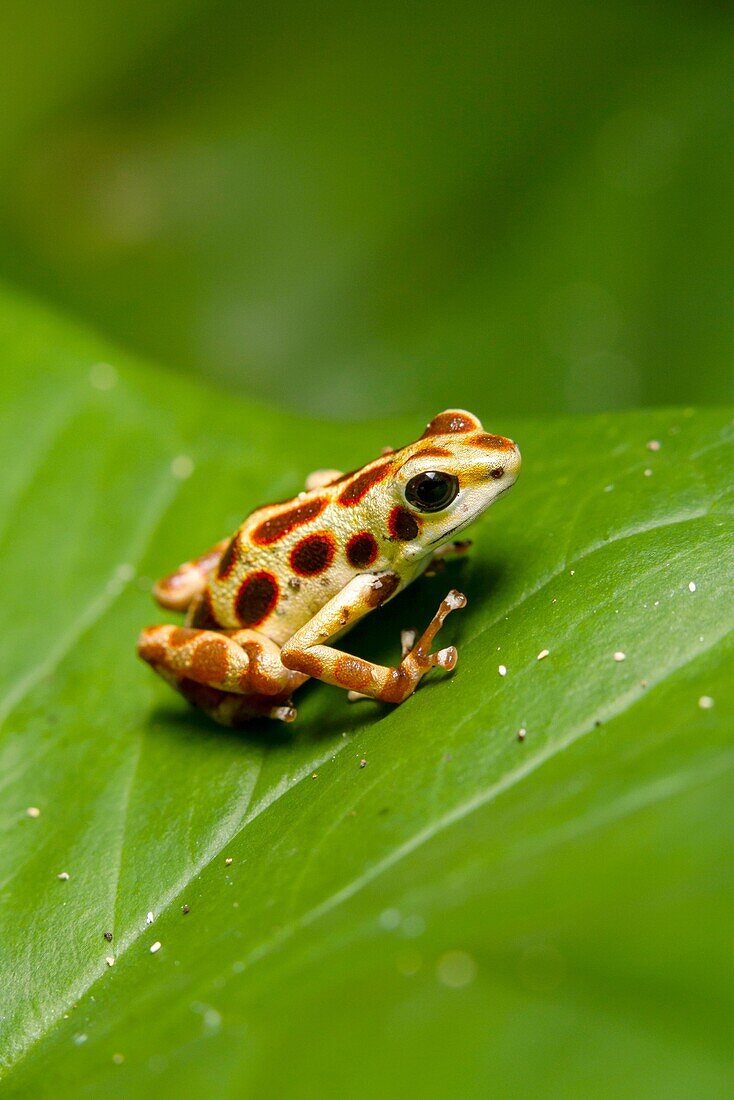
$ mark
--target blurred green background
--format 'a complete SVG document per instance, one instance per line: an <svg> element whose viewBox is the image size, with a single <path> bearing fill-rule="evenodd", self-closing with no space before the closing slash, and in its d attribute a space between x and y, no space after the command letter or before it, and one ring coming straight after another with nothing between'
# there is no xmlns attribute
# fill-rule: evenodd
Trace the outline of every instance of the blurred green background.
<svg viewBox="0 0 734 1100"><path fill-rule="evenodd" d="M731 363L734 160L731 153L734 25L730 3L552 2L314 3L286 0L258 6L235 0L5 0L0 15L4 63L0 69L0 276L82 317L130 347L178 369L211 377L250 397L331 416L354 417L451 404L474 406L492 425L496 414L596 410L647 404L716 402L734 397Z"/></svg>

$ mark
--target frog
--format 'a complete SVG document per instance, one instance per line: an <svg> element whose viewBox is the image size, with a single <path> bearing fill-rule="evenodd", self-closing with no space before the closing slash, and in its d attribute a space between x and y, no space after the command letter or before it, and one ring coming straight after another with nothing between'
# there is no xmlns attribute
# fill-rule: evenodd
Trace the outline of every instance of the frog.
<svg viewBox="0 0 734 1100"><path fill-rule="evenodd" d="M152 592L161 608L186 615L182 626L170 623L146 627L138 637L138 656L187 700L221 725L239 728L254 719L266 718L289 723L296 718L293 693L311 678L347 691L349 700L369 698L394 706L405 703L431 668L452 672L458 663L456 646L433 647L448 615L466 606L466 595L451 588L422 633L410 629L401 633L401 660L393 666L382 665L351 654L336 645L363 618L388 603L422 575L442 567L445 558L465 553L471 544L458 536L516 482L522 454L514 440L485 431L479 418L464 409L446 409L433 418L417 440L397 449L386 447L378 457L347 474L335 469L319 469L307 477L304 490L292 499L254 509L235 532L155 583Z"/></svg>

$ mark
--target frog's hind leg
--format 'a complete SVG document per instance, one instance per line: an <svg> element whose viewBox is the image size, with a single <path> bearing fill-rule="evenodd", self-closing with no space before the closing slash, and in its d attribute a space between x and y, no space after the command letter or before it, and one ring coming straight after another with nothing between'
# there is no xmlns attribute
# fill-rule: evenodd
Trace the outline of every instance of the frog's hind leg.
<svg viewBox="0 0 734 1100"><path fill-rule="evenodd" d="M157 581L153 588L153 595L160 606L171 610L186 611L194 599L203 593L207 585L210 573L219 561L230 540L223 539L197 558L182 564L172 573Z"/></svg>
<svg viewBox="0 0 734 1100"><path fill-rule="evenodd" d="M297 713L290 698L255 695L243 695L220 690L177 675L162 667L156 667L156 671L193 706L206 714L220 725L232 728L240 728L254 719L263 717L288 723L293 721Z"/></svg>
<svg viewBox="0 0 734 1100"><path fill-rule="evenodd" d="M459 556L466 555L472 544L471 540L456 540L440 547L436 550L432 554L425 572L425 576L429 577L434 576L445 568L446 559L450 559Z"/></svg>
<svg viewBox="0 0 734 1100"><path fill-rule="evenodd" d="M279 647L264 635L252 630L226 632L163 625L146 628L138 640L138 653L154 670L192 702L223 724L235 725L259 714L286 721L292 721L296 713L290 704L290 694L308 678L304 673L290 671L281 663Z"/></svg>

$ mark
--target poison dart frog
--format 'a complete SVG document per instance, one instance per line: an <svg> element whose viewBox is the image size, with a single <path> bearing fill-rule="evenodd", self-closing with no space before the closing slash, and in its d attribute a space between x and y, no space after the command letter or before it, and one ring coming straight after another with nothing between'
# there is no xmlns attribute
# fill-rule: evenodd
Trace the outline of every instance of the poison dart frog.
<svg viewBox="0 0 734 1100"><path fill-rule="evenodd" d="M430 667L452 670L458 661L455 646L432 650L434 640L449 613L467 605L464 594L450 590L423 633L403 631L401 662L395 667L384 667L335 648L334 643L365 616L391 599L446 554L463 552L470 543L454 538L515 482L522 460L514 441L485 432L479 419L464 410L447 410L434 417L418 440L397 450L387 448L379 457L351 473L323 469L308 476L305 491L287 502L260 507L249 515L235 533L155 584L154 595L161 607L186 613L186 626L160 625L144 629L138 641L138 655L187 699L223 725L237 726L260 715L290 723L296 716L291 694L311 677L348 690L351 699L368 697L398 705L410 696Z"/></svg>

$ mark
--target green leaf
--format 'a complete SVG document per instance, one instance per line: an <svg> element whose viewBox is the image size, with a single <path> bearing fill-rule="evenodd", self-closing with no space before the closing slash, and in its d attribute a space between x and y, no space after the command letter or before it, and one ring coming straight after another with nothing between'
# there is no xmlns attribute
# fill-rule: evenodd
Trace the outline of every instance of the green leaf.
<svg viewBox="0 0 734 1100"><path fill-rule="evenodd" d="M476 413L520 441L526 462L519 484L476 527L472 555L371 616L349 645L380 660L395 660L400 627L424 623L451 584L468 593L468 609L447 622L445 641L459 645L457 674L433 676L403 707L349 706L341 692L316 682L302 690L297 726L232 733L195 714L134 658L135 633L155 616L149 581L228 532L253 504L294 493L314 466L352 466L414 436L433 409L421 408L407 421L349 428L274 414L131 362L96 339L6 294L0 295L2 434L2 731L0 737L0 979L5 1093L10 1096L157 1095L724 1095L729 1077L731 859L731 666L732 424L730 411L689 409L546 421L492 422L492 393Z"/></svg>

